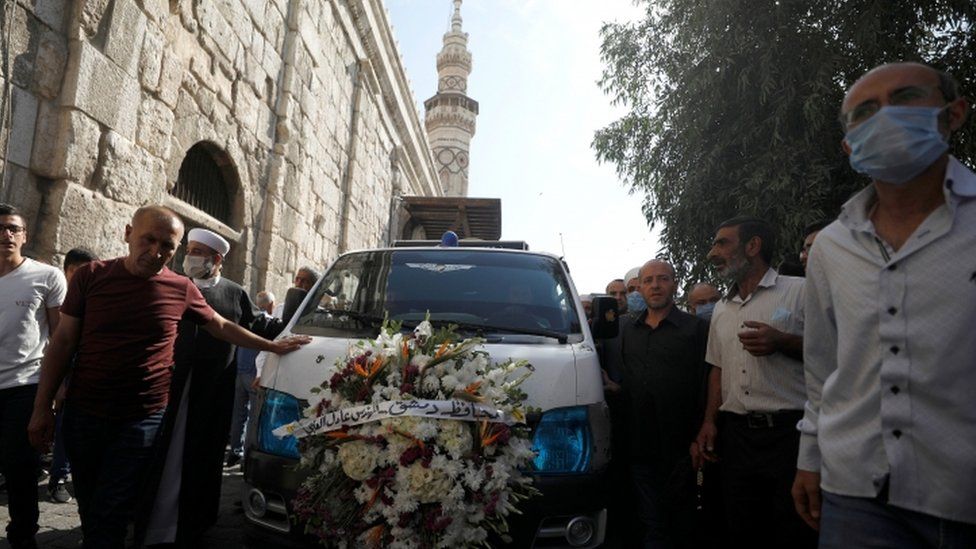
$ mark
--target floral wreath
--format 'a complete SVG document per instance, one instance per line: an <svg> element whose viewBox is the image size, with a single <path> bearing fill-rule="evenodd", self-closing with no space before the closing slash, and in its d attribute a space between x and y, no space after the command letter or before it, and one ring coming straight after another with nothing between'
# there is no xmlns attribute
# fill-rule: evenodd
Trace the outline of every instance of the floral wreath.
<svg viewBox="0 0 976 549"><path fill-rule="evenodd" d="M405 335L399 322L384 323L377 338L351 344L346 357L337 360L327 381L312 389L314 396L304 413L305 419L279 428L274 434L300 437L301 458L299 468L309 473L292 502L296 520L325 546L424 548L488 546L491 532L508 541L508 515L518 512L519 503L538 493L525 473L535 455L525 422L525 394L519 386L533 373L526 360L492 363L479 338L459 339L452 326L435 331L427 319Z"/></svg>

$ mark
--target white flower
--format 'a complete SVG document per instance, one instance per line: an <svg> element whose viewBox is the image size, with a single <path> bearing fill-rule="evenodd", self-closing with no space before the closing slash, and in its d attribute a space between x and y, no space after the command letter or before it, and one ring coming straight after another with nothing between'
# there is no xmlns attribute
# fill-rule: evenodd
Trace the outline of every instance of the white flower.
<svg viewBox="0 0 976 549"><path fill-rule="evenodd" d="M428 355L418 353L411 358L410 364L417 367L422 371L423 371L427 364L431 361L432 357Z"/></svg>
<svg viewBox="0 0 976 549"><path fill-rule="evenodd" d="M453 486L451 481L444 472L433 467L425 468L421 463L414 463L404 470L406 487L420 503L432 503L447 495Z"/></svg>
<svg viewBox="0 0 976 549"><path fill-rule="evenodd" d="M344 473L353 480L362 481L370 477L377 464L377 452L375 447L363 441L353 441L341 445L338 450L338 457Z"/></svg>
<svg viewBox="0 0 976 549"><path fill-rule="evenodd" d="M437 444L456 459L471 450L473 443L470 428L466 423L460 421L448 420L442 420L440 423L440 430L437 435Z"/></svg>
<svg viewBox="0 0 976 549"><path fill-rule="evenodd" d="M433 332L433 328L430 322L426 320L418 324L414 331L414 335L419 339L423 339L427 338L431 336Z"/></svg>
<svg viewBox="0 0 976 549"><path fill-rule="evenodd" d="M451 374L441 376L440 382L445 391L450 392L454 390L459 387L460 382L456 376Z"/></svg>
<svg viewBox="0 0 976 549"><path fill-rule="evenodd" d="M425 391L430 392L435 392L440 389L441 383L436 376L428 375L423 378L422 386Z"/></svg>

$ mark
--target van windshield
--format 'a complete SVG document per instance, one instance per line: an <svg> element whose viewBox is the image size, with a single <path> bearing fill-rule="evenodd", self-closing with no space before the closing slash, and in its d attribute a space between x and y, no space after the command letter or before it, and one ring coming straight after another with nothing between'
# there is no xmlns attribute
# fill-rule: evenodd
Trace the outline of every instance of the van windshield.
<svg viewBox="0 0 976 549"><path fill-rule="evenodd" d="M564 340L582 331L567 280L559 261L550 257L530 254L466 249L410 249L364 252L343 256L329 269L301 314L293 331L302 334L345 337L362 337L374 333L385 315L408 326L421 322L429 311L432 322L456 323L464 330L506 334L546 335Z"/></svg>

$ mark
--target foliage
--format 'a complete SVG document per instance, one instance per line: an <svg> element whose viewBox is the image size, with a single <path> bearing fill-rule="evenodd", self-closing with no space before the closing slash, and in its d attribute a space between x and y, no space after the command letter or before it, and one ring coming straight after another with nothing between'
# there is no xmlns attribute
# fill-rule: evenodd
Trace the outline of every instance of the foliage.
<svg viewBox="0 0 976 549"><path fill-rule="evenodd" d="M868 182L850 168L840 146L842 132L837 119L845 89L870 68L889 61L920 60L947 71L958 79L962 93L976 89L975 27L976 4L969 0L933 0L926 2L850 0L636 0L646 6L645 17L633 23L603 25L601 55L606 66L600 84L613 100L630 112L596 133L593 146L600 161L613 163L632 191L645 195L643 210L650 224L662 223L663 245L680 272L700 281L709 277L705 259L716 225L737 214L755 214L770 221L779 231L779 259L796 259L803 226L823 218L833 218L850 195ZM976 137L971 123L954 136L953 153L970 166L976 158Z"/></svg>

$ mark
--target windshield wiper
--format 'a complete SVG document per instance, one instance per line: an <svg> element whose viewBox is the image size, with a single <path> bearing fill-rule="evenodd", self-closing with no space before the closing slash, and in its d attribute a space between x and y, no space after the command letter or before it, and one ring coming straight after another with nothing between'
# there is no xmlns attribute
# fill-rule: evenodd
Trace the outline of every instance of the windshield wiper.
<svg viewBox="0 0 976 549"><path fill-rule="evenodd" d="M473 332L483 336L485 333L498 332L539 336L553 338L564 344L568 342L568 334L552 330L527 328L505 327L495 326L444 319L430 319L431 324L440 325L456 325L460 330ZM411 323L411 327L415 327L418 323ZM404 322L404 327L408 324Z"/></svg>
<svg viewBox="0 0 976 549"><path fill-rule="evenodd" d="M319 307L316 312L319 313L328 313L338 318L339 317L345 316L361 322L365 324L375 324L382 323L385 319L384 317L358 311L330 308L323 308Z"/></svg>

